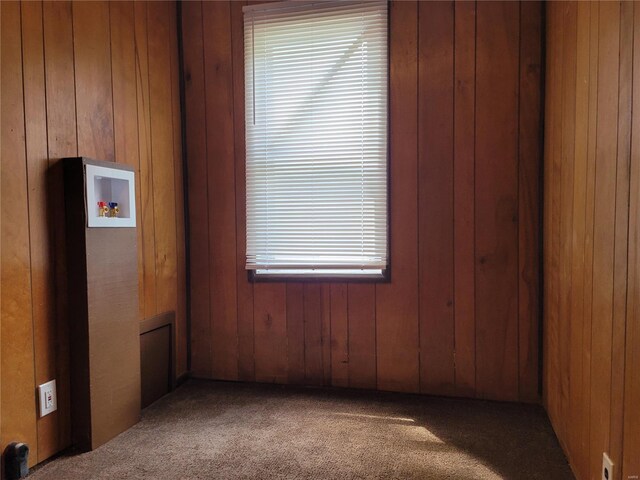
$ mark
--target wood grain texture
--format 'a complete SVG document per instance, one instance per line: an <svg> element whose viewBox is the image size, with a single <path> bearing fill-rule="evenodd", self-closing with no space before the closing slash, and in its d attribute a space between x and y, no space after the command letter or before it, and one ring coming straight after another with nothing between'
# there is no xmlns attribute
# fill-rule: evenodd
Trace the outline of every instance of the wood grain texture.
<svg viewBox="0 0 640 480"><path fill-rule="evenodd" d="M264 283L254 285L254 344L255 366L255 378L257 382L278 383L287 383L288 379L287 339L286 284L280 283Z"/></svg>
<svg viewBox="0 0 640 480"><path fill-rule="evenodd" d="M235 181L236 221L236 251L238 322L238 376L240 380L252 381L255 377L254 361L253 314L253 284L246 280L247 276L245 268L246 236L246 218L244 213L246 209L245 140L244 90L244 62L240 60L244 53L244 25L242 9L246 1L231 2L231 26L233 69L233 76L234 104L233 108L234 124Z"/></svg>
<svg viewBox="0 0 640 480"><path fill-rule="evenodd" d="M520 29L519 137L518 201L519 213L518 233L519 245L518 253L519 275L518 301L519 309L518 321L519 341L519 399L534 402L540 401L538 391L540 292L540 210L539 206L541 202L539 164L541 153L540 135L541 103L542 93L540 89L542 69L542 21L543 7L542 2L533 2L521 3Z"/></svg>
<svg viewBox="0 0 640 480"><path fill-rule="evenodd" d="M292 384L305 384L305 311L304 284L288 283L286 287L287 356L288 364L288 382Z"/></svg>
<svg viewBox="0 0 640 480"><path fill-rule="evenodd" d="M187 253L186 236L184 178L184 163L182 131L182 122L180 84L177 80L180 76L179 59L177 6L170 4L168 9L169 15L169 32L175 32L175 35L169 34L170 44L171 75L170 76L171 90L173 153L173 162L175 210L176 274L176 292L175 313L175 336L173 345L175 349L175 374L179 377L188 373L188 350L187 297L186 293L187 273L186 257Z"/></svg>
<svg viewBox="0 0 640 480"><path fill-rule="evenodd" d="M377 375L376 348L377 342L376 307L376 289L374 285L358 284L348 284L347 308L348 314L348 359L349 387L372 389L377 388Z"/></svg>
<svg viewBox="0 0 640 480"><path fill-rule="evenodd" d="M183 42L190 47L184 50L184 73L185 117L190 130L186 138L187 155L190 159L188 167L188 187L190 246L191 265L189 270L191 290L191 369L194 376L211 377L212 366L211 359L211 340L209 285L209 234L207 209L201 207L208 204L208 172L206 147L206 121L204 65L204 50L202 32L202 5L197 2L187 2L182 5Z"/></svg>
<svg viewBox="0 0 640 480"><path fill-rule="evenodd" d="M31 119L25 123L26 156L29 191L29 218L32 302L35 362L35 385L41 384L57 377L55 295L53 265L50 260L54 253L49 230L50 218L48 212L40 207L48 202L48 168L45 78L44 61L43 16L42 3L22 3L21 13L23 64L24 106L25 118ZM60 416L69 413L64 408L50 415L39 419L37 423L38 437L38 459L46 459L61 448L60 435Z"/></svg>
<svg viewBox="0 0 640 480"><path fill-rule="evenodd" d="M640 473L640 411L637 407L640 403L640 75L634 74L632 81L632 114L630 183L629 248L628 281L625 368L623 444L622 478L627 478ZM633 42L633 73L640 71L640 12L640 8L634 5L633 18L634 33Z"/></svg>
<svg viewBox="0 0 640 480"><path fill-rule="evenodd" d="M612 353L611 349L612 327L615 227L616 169L618 102L620 7L615 3L602 3L600 7L600 37L598 57L599 66L597 116L598 128L596 134L595 218L593 244L594 248L593 267L592 332L591 399L590 460L592 473L600 469L602 452L608 451L610 443L611 406L611 377Z"/></svg>
<svg viewBox="0 0 640 480"><path fill-rule="evenodd" d="M26 157L25 152L25 115L23 99L21 12L19 3L7 2L1 4L1 50L0 54L2 99L0 114L2 126L1 143L1 212L3 220L1 226L0 237L2 242L1 263L2 290L1 295L2 332L1 365L3 388L0 400L2 413L2 429L0 436L3 446L12 441L27 442L31 447L30 465L35 464L38 457L35 402L33 396L35 377L32 312L32 296L29 239L29 223Z"/></svg>
<svg viewBox="0 0 640 480"><path fill-rule="evenodd" d="M78 148L86 154L131 165L140 172L138 190L139 239L142 246L136 260L140 290L147 301L139 308L137 318L145 319L145 305L150 315L156 313L156 243L165 241L155 237L153 199L153 166L166 173L167 195L178 195L167 207L175 222L173 229L165 232L175 246L175 273L167 275L162 269L160 282L172 277L174 295L164 296L159 307L179 313L186 300L186 293L179 283L184 274L177 242L184 243L181 233L182 192L178 189L181 156L176 156L180 143L180 122L178 106L177 37L175 33L175 3L148 3L58 2L3 3L3 92L20 84L20 90L3 96L2 109L15 108L6 124L3 116L3 171L10 166L6 159L11 158L11 174L3 177L3 208L11 208L10 218L16 218L15 226L3 223L3 330L11 326L4 295L12 292L5 285L4 273L11 264L16 279L30 279L28 288L20 286L20 315L15 317L20 326L11 336L22 353L16 356L10 348L2 348L3 383L11 381L19 402L1 409L15 420L3 416L1 434L4 439L25 438L21 432L30 431L31 463L42 461L70 445L70 357L67 288L68 276L64 210L52 206L64 204L60 158L78 156ZM35 386L53 378L57 380L58 412L38 420L34 399ZM147 13L166 26L162 54L153 60L164 64L150 72L148 66ZM168 107L164 112L156 108L154 122L156 127L152 128L149 83L150 76L159 76L166 85ZM6 229L27 229L20 241L19 254L9 256L11 242L4 234ZM151 148L152 129L166 142L166 156L155 155ZM19 148L18 154L4 155L5 135L14 135L6 143L6 148ZM177 340L185 365L186 339L184 335ZM18 121L21 130L5 131L4 126ZM4 201L5 192L12 194L19 205ZM5 59L17 62L11 69L4 68ZM11 371L20 372L20 380L11 378ZM20 363L30 354L28 365ZM4 181L11 182L11 187L4 188ZM11 177L22 175L25 182ZM4 55L11 46L11 56ZM166 131L157 125L167 125Z"/></svg>
<svg viewBox="0 0 640 480"><path fill-rule="evenodd" d="M135 23L133 2L109 2L111 35L111 52L114 122L115 161L121 163L132 166L135 170L136 192L136 218L141 220L142 216L138 123L136 71ZM142 227L137 229L138 266L138 288L140 301L139 306L139 315L144 316L144 256Z"/></svg>
<svg viewBox="0 0 640 480"><path fill-rule="evenodd" d="M454 2L421 2L419 6L418 47L419 80L418 145L418 207L419 229L418 233L420 346L420 390L447 395L454 393L455 380L454 353L455 349L454 296L454 91Z"/></svg>
<svg viewBox="0 0 640 480"><path fill-rule="evenodd" d="M629 219L631 124L633 60L633 16L634 4L630 2L622 2L620 6L619 70L617 153L615 209L615 227L612 330L611 349L612 353L611 378L611 417L609 450L616 465L621 465L623 456L625 349L626 312L627 304Z"/></svg>
<svg viewBox="0 0 640 480"><path fill-rule="evenodd" d="M61 204L64 200L62 170L59 162L62 157L77 156L77 137L72 18L71 2L44 2L43 7L43 30L45 59L45 77L46 91L59 93L46 95L47 120L46 120L49 167L48 197L49 204ZM58 407L59 449L67 447L71 441L70 405L71 401L69 368L70 354L68 317L66 237L64 208L56 212L49 210L50 235L54 256L51 260L54 271L55 305L55 333L52 339L57 345L55 360L51 357L48 361L56 364ZM42 446L47 449L46 442Z"/></svg>
<svg viewBox="0 0 640 480"><path fill-rule="evenodd" d="M571 272L572 245L573 197L575 146L575 97L576 67L577 11L576 4L567 3L562 10L563 21L565 26L563 34L563 55L562 102L560 108L560 120L562 127L560 135L560 154L559 213L560 217L559 226L559 239L558 246L559 250L558 295L559 300L558 304L559 314L562 318L569 318L571 305L570 300L573 288ZM560 341L559 346L559 382L560 388L559 407L560 411L565 411L568 402L570 383L569 375L570 353L570 341ZM559 338L570 339L573 333L570 322L564 322L559 325ZM559 419L564 424L562 428L566 431L567 417L563 416Z"/></svg>
<svg viewBox="0 0 640 480"><path fill-rule="evenodd" d="M514 400L518 398L518 221L518 164L512 160L518 155L518 56L519 4L507 3L481 3L477 4L476 131L476 200L475 204L476 226L476 368L477 394L482 397Z"/></svg>
<svg viewBox="0 0 640 480"><path fill-rule="evenodd" d="M560 129L558 112L561 102L557 101L546 105L544 127L545 131L544 160L544 199L543 216L544 222L543 229L545 233L543 241L543 267L545 274L543 297L543 318L549 318L557 314L555 308L557 304L554 285L557 270L557 258L554 254L555 248L555 221L557 217L554 212L557 201L555 197L555 183L550 180L558 177L558 172L555 161L557 140ZM548 50L545 87L545 95L561 98L561 78L558 74L560 70L562 56L561 49L562 29L558 27L559 9L550 8L547 13L547 31L546 42ZM554 390L558 377L558 371L556 358L557 348L557 327L556 322L547 322L543 342L543 397L548 414L553 421L557 411L555 403L555 397L548 393Z"/></svg>
<svg viewBox="0 0 640 480"><path fill-rule="evenodd" d="M204 69L207 112L216 112L207 116L207 154L209 193L209 248L212 255L209 267L212 346L212 372L215 377L230 380L238 379L238 352L236 262L234 127L233 116L233 84L230 4L225 2L204 2L203 7L203 21L213 35L204 39Z"/></svg>
<svg viewBox="0 0 640 480"><path fill-rule="evenodd" d="M192 282L193 366L201 377L224 378L212 368L227 370L227 361L237 361L237 379L253 381L303 383L536 401L538 392L537 319L539 250L535 236L540 213L536 191L540 166L540 82L541 14L539 2L525 6L526 19L517 3L500 2L479 8L474 2L439 3L392 2L390 6L390 175L391 282L387 284L337 283L250 283L245 270L245 192L243 2L187 3L183 5L187 150ZM482 281L482 298L478 298L477 232L481 235L483 249L497 252ZM478 181L477 130L485 117L490 120L482 133L481 185ZM509 92L507 106L495 111L489 99L480 100L478 87L491 94L495 104L503 105L502 92ZM213 342L232 349L227 358L208 357ZM477 348L485 365L482 390L476 387ZM476 32L477 8L483 9L483 33ZM490 356L501 341L505 352ZM487 221L492 226L484 238L481 231ZM499 304L500 316L491 312L494 303ZM216 330L222 314L226 327ZM508 209L500 197L509 194ZM482 321L477 317L477 303L481 305ZM494 220L497 206L504 216ZM201 9L217 13L199 16ZM508 79L496 71L506 68ZM494 43L502 55L494 55ZM495 293L507 288L509 295Z"/></svg>
<svg viewBox="0 0 640 480"><path fill-rule="evenodd" d="M334 284L330 286L330 333L331 379L330 384L336 386L345 387L349 386L349 345L348 328L349 324L348 319L348 284Z"/></svg>
<svg viewBox="0 0 640 480"><path fill-rule="evenodd" d="M418 154L417 149L418 127L418 48L418 26L415 20L418 14L418 2L398 2L391 4L389 22L392 33L389 46L389 120L390 178L390 203L396 207L390 219L390 250L392 274L393 278L391 284L376 284L376 333L377 387L384 390L418 392L420 382L418 288L418 201Z"/></svg>
<svg viewBox="0 0 640 480"><path fill-rule="evenodd" d="M474 396L476 379L475 333L475 211L474 206L475 196L475 89L476 7L475 2L455 1L454 101L454 256L455 362L455 380L456 394L463 396Z"/></svg>
<svg viewBox="0 0 640 480"><path fill-rule="evenodd" d="M551 260L546 263L545 280L551 295L557 290L557 297L546 299L544 314L545 357L550 360L544 371L545 404L561 444L564 448L577 478L600 478L602 452L607 452L617 466L616 476L631 478L638 473L638 408L628 406L635 393L635 375L638 363L635 344L636 306L638 278L637 257L638 170L636 161L638 136L634 94L638 84L636 43L640 34L637 8L632 2L590 3L575 2L549 5L547 28L547 89L546 96L547 124L545 140L546 165L552 167L552 174L545 177L545 223L552 228L545 229L544 245Z"/></svg>
<svg viewBox="0 0 640 480"><path fill-rule="evenodd" d="M589 121L589 48L590 22L590 7L588 3L581 3L577 5L576 32L576 73L575 96L575 145L573 203L573 225L571 266L572 292L570 301L571 337L569 344L570 353L569 382L569 402L573 407L568 418L568 424L580 425L585 414L583 401L583 346L585 337L582 322L585 310L584 305L586 263L586 200L588 167L587 144ZM585 433L582 428L574 428L568 433L572 437L569 443L578 444ZM575 469L579 470L583 467L577 459Z"/></svg>
<svg viewBox="0 0 640 480"><path fill-rule="evenodd" d="M109 4L105 1L88 2L80 1L72 3L73 17L74 54L78 148L81 155L93 158L114 161L115 157L113 111L113 96L111 78L110 33L109 18Z"/></svg>
<svg viewBox="0 0 640 480"><path fill-rule="evenodd" d="M157 311L162 312L176 308L177 298L177 261L175 199L175 186L173 158L173 122L171 96L171 59L168 38L172 34L169 9L174 7L168 2L149 3L147 15L148 27L149 83L149 98L151 121L151 150L154 161L152 168L153 202L156 275Z"/></svg>
<svg viewBox="0 0 640 480"><path fill-rule="evenodd" d="M303 287L304 323L304 380L305 384L314 385L321 385L323 380L322 322L323 309L321 285L316 283L305 283Z"/></svg>
<svg viewBox="0 0 640 480"><path fill-rule="evenodd" d="M134 2L136 58L136 78L138 121L139 150L140 172L139 176L140 188L141 218L138 223L142 231L142 242L144 273L143 280L144 295L140 299L140 303L144 306L141 312L143 317L148 317L158 314L156 284L157 268L156 263L155 226L152 161L150 96L150 79L148 41L148 4L144 2Z"/></svg>

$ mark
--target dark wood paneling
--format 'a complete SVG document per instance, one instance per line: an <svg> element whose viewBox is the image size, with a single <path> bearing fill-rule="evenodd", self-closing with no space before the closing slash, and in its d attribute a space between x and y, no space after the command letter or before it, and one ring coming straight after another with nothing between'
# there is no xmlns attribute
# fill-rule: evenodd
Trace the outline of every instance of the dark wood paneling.
<svg viewBox="0 0 640 480"><path fill-rule="evenodd" d="M183 42L191 47L183 51L184 71L185 119L191 130L186 138L187 154L191 160L188 167L188 199L189 203L190 257L199 261L192 261L189 269L191 289L191 369L194 376L210 377L212 365L211 360L211 343L209 287L209 237L207 208L202 208L208 201L206 138L204 55L202 28L202 5L198 2L185 2L182 6Z"/></svg>
<svg viewBox="0 0 640 480"><path fill-rule="evenodd" d="M475 392L476 375L475 366L475 240L474 232L475 226L475 144L475 83L476 11L474 2L459 1L455 3L454 96L454 261L455 361L455 378L456 394L466 396L473 396Z"/></svg>
<svg viewBox="0 0 640 480"><path fill-rule="evenodd" d="M518 143L518 59L519 3L482 2L477 4L476 99L476 177L475 181L476 255L476 367L477 395L481 397L514 400L518 398L518 262L518 175L517 149Z"/></svg>
<svg viewBox="0 0 640 480"><path fill-rule="evenodd" d="M132 166L136 172L136 218L142 218L142 208L140 190L140 170L136 79L136 63L134 6L132 2L110 2L110 9L111 41L111 53L113 92L115 161ZM140 227L137 231L138 267L139 310L144 316L144 275L143 236L142 231Z"/></svg>
<svg viewBox="0 0 640 480"><path fill-rule="evenodd" d="M27 164L25 152L25 115L23 101L23 92L20 3L7 2L1 4L1 79L2 91L1 120L2 124L1 147L1 190L2 220L0 236L2 241L1 296L1 337L2 341L0 365L3 387L0 400L2 415L2 429L0 436L3 446L12 441L27 442L31 448L30 463L34 465L37 453L36 406L33 394L35 377L32 311L32 296L30 263Z"/></svg>
<svg viewBox="0 0 640 480"><path fill-rule="evenodd" d="M418 158L419 202L419 251L420 377L420 391L451 395L455 388L454 267L454 119L455 115L454 98L454 2L420 2L419 7L419 107Z"/></svg>
<svg viewBox="0 0 640 480"><path fill-rule="evenodd" d="M147 407L170 391L170 368L171 352L170 348L171 344L171 326L165 326L140 335L140 355L142 383L141 394L141 404L142 408Z"/></svg>
<svg viewBox="0 0 640 480"><path fill-rule="evenodd" d="M204 36L204 67L206 110L216 114L208 115L206 123L207 133L208 197L208 213L210 262L209 266L210 298L210 315L212 342L212 373L215 378L231 380L238 378L238 350L236 257L234 123L233 119L234 101L231 38L231 15L229 2L204 2L202 19L211 35Z"/></svg>
<svg viewBox="0 0 640 480"><path fill-rule="evenodd" d="M540 304L539 298L540 272L540 206L542 198L540 192L541 184L539 172L542 145L540 141L541 101L542 45L540 40L542 28L541 20L543 6L538 2L525 2L521 4L520 25L520 51L519 142L518 195L519 277L518 297L519 313L518 319L519 341L519 399L534 401L538 398L539 332Z"/></svg>
<svg viewBox="0 0 640 480"><path fill-rule="evenodd" d="M58 93L46 95L46 104L47 116L46 120L49 168L48 195L49 204L63 204L63 186L62 169L59 165L59 159L77 155L76 101L75 92L72 19L71 3L67 2L44 2L43 7L43 17L45 76L46 91ZM70 355L68 318L65 217L64 208L55 211L48 209L49 236L54 253L54 258L50 259L54 272L55 310L55 332L50 340L56 344L56 354L47 358L45 362L56 365L58 407L58 447L51 446L51 450L59 450L70 445L71 437L70 414L71 406L69 364ZM37 461L45 460L47 456L40 456Z"/></svg>
<svg viewBox="0 0 640 480"><path fill-rule="evenodd" d="M287 311L287 297L286 284L280 283L264 283L254 285L254 346L255 380L261 382L288 383ZM301 369L305 366L301 365L297 368Z"/></svg>
<svg viewBox="0 0 640 480"><path fill-rule="evenodd" d="M612 327L615 227L616 172L619 60L620 7L618 3L601 3L599 17L600 26L598 54L598 88L596 150L595 200L593 246L594 250L593 265L592 331L591 344L592 352L590 393L591 397L590 462L590 471L596 473L602 464L601 453L609 450L610 436L611 408ZM565 322L560 321L560 332ZM561 369L567 367L561 363Z"/></svg>
<svg viewBox="0 0 640 480"><path fill-rule="evenodd" d="M246 225L245 211L246 207L245 154L245 124L244 97L236 93L244 91L244 62L235 60L233 64L233 78L234 100L233 110L234 124L235 185L236 219L236 265L238 322L238 379L250 381L255 379L254 351L253 284L246 281L245 261L246 241L245 231ZM231 19L232 57L236 59L242 57L244 52L244 24L242 7L247 3L243 1L231 2Z"/></svg>
<svg viewBox="0 0 640 480"><path fill-rule="evenodd" d="M141 212L141 217L138 223L142 231L143 273L143 289L144 295L140 298L140 302L143 306L141 312L142 317L148 317L153 315L157 312L156 275L156 247L154 239L155 234L152 162L150 100L149 79L148 24L148 4L144 2L134 2L134 15L135 23L134 30L136 50L136 72L139 151L139 181Z"/></svg>
<svg viewBox="0 0 640 480"><path fill-rule="evenodd" d="M390 218L390 230L391 234L390 251L393 278L391 283L376 285L376 357L377 385L378 389L419 392L419 367L418 243L418 154L418 22L418 2L395 2L390 5L389 80L389 106L390 194L389 199L393 209Z"/></svg>
<svg viewBox="0 0 640 480"><path fill-rule="evenodd" d="M305 380L305 334L304 285L292 283L286 285L287 347L288 375L288 382L292 384L303 384Z"/></svg>
<svg viewBox="0 0 640 480"><path fill-rule="evenodd" d="M377 339L376 316L376 289L374 285L358 284L348 284L348 308L348 334L347 338L348 346L348 359L349 387L372 389L377 388L377 373L376 350Z"/></svg>
<svg viewBox="0 0 640 480"><path fill-rule="evenodd" d="M56 353L55 289L53 279L54 270L50 260L53 256L53 244L50 237L48 212L39 206L47 204L48 186L48 174L47 135L43 30L43 9L41 3L32 2L21 5L22 22L23 73L25 110L25 118L31 119L25 125L28 183L31 187L29 194L29 220L31 263L31 274L35 364L35 384L39 385L55 377L57 364ZM38 422L38 445L42 446L37 453L39 458L47 458L60 449L60 416L68 413L68 409L62 408Z"/></svg>
<svg viewBox="0 0 640 480"><path fill-rule="evenodd" d="M303 321L304 329L304 383L311 385L321 385L323 377L322 336L322 315L323 311L322 304L321 285L316 283L305 283L303 286L303 307L304 317Z"/></svg>
<svg viewBox="0 0 640 480"><path fill-rule="evenodd" d="M538 401L538 258L540 139L541 3L392 2L390 6L390 177L391 283L385 284L250 283L245 272L244 69L241 2L211 4L190 2L183 5L183 18L190 209L191 279L194 372L205 377L287 383L302 383ZM237 361L237 372L228 363Z"/></svg>
<svg viewBox="0 0 640 480"><path fill-rule="evenodd" d="M73 20L74 60L78 148L83 154L92 158L115 161L115 151L113 125L113 96L111 78L111 68L109 6L106 1L86 2L81 1L72 3Z"/></svg>
<svg viewBox="0 0 640 480"><path fill-rule="evenodd" d="M640 75L635 74L632 80L632 93L633 109L631 137L630 202L628 289L625 361L624 417L623 436L623 476L637 475L640 470L640 411L637 407L640 403ZM633 47L633 72L640 72L640 34L634 34L640 31L640 9L634 6L633 19L634 30Z"/></svg>
<svg viewBox="0 0 640 480"><path fill-rule="evenodd" d="M554 427L578 478L599 478L603 452L607 452L617 466L616 477L631 478L638 475L638 410L628 402L634 398L638 359L634 352L638 276L637 263L637 124L632 104L638 78L633 69L637 59L634 46L640 36L637 8L633 2L589 3L551 3L547 13L547 69L545 157L545 217L545 280L544 332L546 366L544 373L545 403Z"/></svg>
<svg viewBox="0 0 640 480"><path fill-rule="evenodd" d="M329 341L331 360L331 375L330 384L336 386L344 387L349 386L349 357L348 318L348 288L347 284L334 284L330 286L330 334Z"/></svg>
<svg viewBox="0 0 640 480"><path fill-rule="evenodd" d="M7 3L2 5L3 145L2 165L3 197L3 300L2 329L12 328L11 302L4 302L6 294L20 302L20 311L15 312L15 323L21 327L12 331L12 347L3 345L3 384L13 384L11 406L3 405L2 432L3 440L26 439L31 447L31 462L40 462L70 445L69 344L65 234L60 158L86 154L131 165L138 175L138 253L137 266L141 299L138 318L155 315L162 308L176 312L180 374L186 370L185 262L182 212L180 122L175 3L56 2ZM57 380L58 412L38 420L34 394L37 385L53 378ZM161 196L162 225L156 237L153 196ZM164 35L161 42L154 39L152 66L150 71L147 35ZM16 239L13 229L24 233L15 252L10 247ZM163 28L147 30L147 16ZM152 114L149 79L156 90ZM9 267L13 276L9 284L4 281ZM14 285L21 292L13 296L8 285ZM20 379L11 380L11 372L20 372ZM10 155L5 155L5 148L18 149ZM156 282L162 295L156 302ZM4 129L16 121L16 129ZM20 283L29 277L28 288ZM13 348L20 348L20 356L13 353ZM154 186L154 165L158 182ZM10 193L13 201L4 201ZM8 390L3 391L3 404Z"/></svg>

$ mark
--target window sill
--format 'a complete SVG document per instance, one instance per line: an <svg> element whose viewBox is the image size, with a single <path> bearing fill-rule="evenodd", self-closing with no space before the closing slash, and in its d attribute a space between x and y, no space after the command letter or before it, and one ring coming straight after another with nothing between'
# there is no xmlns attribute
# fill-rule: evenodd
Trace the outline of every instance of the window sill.
<svg viewBox="0 0 640 480"><path fill-rule="evenodd" d="M317 283L390 283L391 279L390 270L388 267L379 274L358 274L346 275L324 274L311 273L299 274L289 274L285 273L271 274L257 274L255 270L248 270L248 280L253 283L271 283L286 282Z"/></svg>

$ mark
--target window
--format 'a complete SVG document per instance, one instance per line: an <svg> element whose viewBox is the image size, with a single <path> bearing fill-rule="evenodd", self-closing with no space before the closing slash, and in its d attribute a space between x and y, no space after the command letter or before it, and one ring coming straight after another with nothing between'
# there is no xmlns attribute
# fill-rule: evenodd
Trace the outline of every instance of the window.
<svg viewBox="0 0 640 480"><path fill-rule="evenodd" d="M277 2L244 8L246 134L247 250L246 268L255 272L256 277L279 276L346 277L383 277L388 264L387 151L387 94L388 88L387 5L385 1L349 2Z"/></svg>

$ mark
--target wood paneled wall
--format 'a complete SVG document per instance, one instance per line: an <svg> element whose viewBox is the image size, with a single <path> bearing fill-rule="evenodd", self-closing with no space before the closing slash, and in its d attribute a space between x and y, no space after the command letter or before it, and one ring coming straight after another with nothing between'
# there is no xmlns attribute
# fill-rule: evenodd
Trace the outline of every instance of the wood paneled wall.
<svg viewBox="0 0 640 480"><path fill-rule="evenodd" d="M1 2L2 122L2 284L0 445L16 440L27 442L31 448L31 464L42 461L69 445L69 349L67 325L66 258L65 246L62 180L58 159L69 156L85 156L133 165L137 174L138 262L140 298L140 320L168 310L176 310L178 374L186 371L185 248L176 8L173 2ZM35 386L54 378L58 381L58 411L41 419L37 419Z"/></svg>
<svg viewBox="0 0 640 480"><path fill-rule="evenodd" d="M537 2L394 2L390 3L390 180L392 281L388 283L249 283L245 269L245 188L243 2L187 2L182 4L191 266L192 369L195 376L217 379L340 386L512 400L538 401L539 247L541 139L541 4Z"/></svg>
<svg viewBox="0 0 640 480"><path fill-rule="evenodd" d="M547 44L544 206L544 400L550 418L578 479L601 479L602 453L607 451L617 466L615 478L636 478L640 473L640 206L640 34L640 6L631 2L551 2L547 9Z"/></svg>

